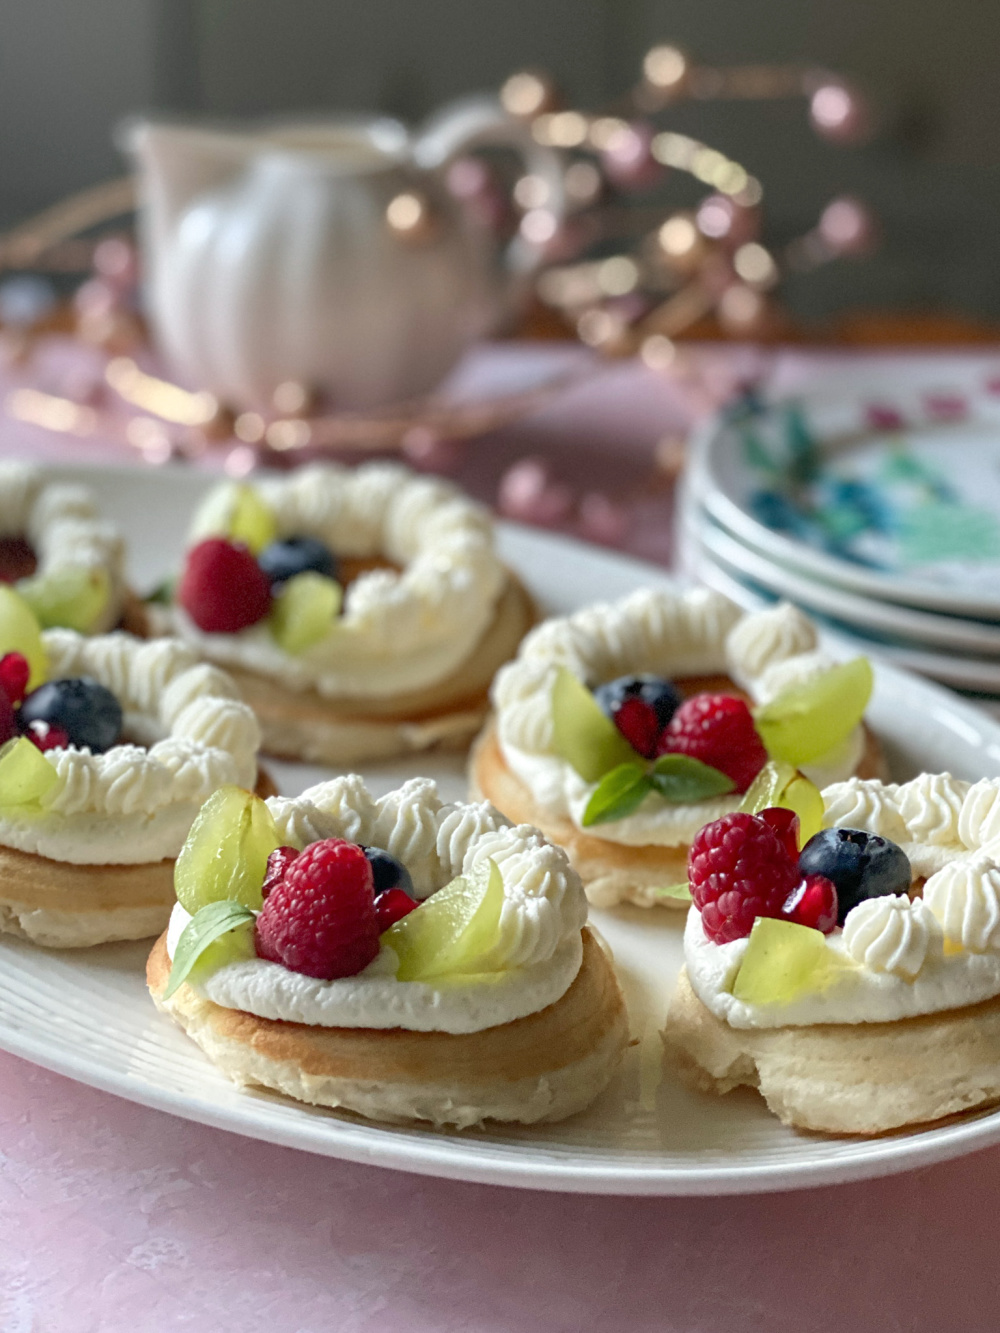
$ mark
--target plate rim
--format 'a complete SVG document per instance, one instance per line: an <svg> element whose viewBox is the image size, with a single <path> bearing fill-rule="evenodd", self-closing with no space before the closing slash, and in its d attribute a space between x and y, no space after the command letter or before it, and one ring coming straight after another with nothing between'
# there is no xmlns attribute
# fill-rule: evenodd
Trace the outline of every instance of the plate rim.
<svg viewBox="0 0 1000 1333"><path fill-rule="evenodd" d="M722 447L728 423L723 409L694 428L689 445L689 480L692 490L719 525L757 551L778 563L791 565L811 572L818 581L884 602L945 614L958 610L971 618L1000 621L1000 598L994 602L956 590L946 590L918 579L895 580L855 566L766 527L735 502L721 487L713 471L714 452ZM768 404L769 409L796 400L792 394Z"/></svg>

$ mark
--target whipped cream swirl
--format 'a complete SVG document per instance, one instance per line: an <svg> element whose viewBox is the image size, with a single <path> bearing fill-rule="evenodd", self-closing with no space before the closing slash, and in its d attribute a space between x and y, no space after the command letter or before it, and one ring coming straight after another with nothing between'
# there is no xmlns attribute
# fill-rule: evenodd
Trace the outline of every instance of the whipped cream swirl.
<svg viewBox="0 0 1000 1333"><path fill-rule="evenodd" d="M121 619L126 588L124 574L124 542L118 530L111 524L100 519L96 501L90 489L81 485L47 482L43 470L16 460L0 460L0 538L20 537L26 539L35 553L37 561L35 578L57 577L68 572L103 570L108 577L109 597L92 629L95 634L111 629Z"/></svg>
<svg viewBox="0 0 1000 1333"><path fill-rule="evenodd" d="M261 479L253 484L276 518L279 537L312 536L342 557L384 559L401 568L376 568L362 574L348 586L342 612L323 641L294 656L279 648L264 622L235 634L205 634L178 608L175 615L178 631L208 659L268 675L295 690L315 689L325 697L375 698L427 687L447 678L470 656L490 624L508 576L495 551L492 524L487 512L448 482L415 475L395 464L375 463L352 469L329 464L302 468L289 477ZM204 523L201 510L193 520L189 545L203 536ZM204 500L204 512L218 513L222 507L217 489Z"/></svg>
<svg viewBox="0 0 1000 1333"><path fill-rule="evenodd" d="M647 672L669 678L727 673L757 700L766 701L761 683L783 670L783 686L802 683L832 662L817 651L815 629L801 611L786 603L756 614L744 614L730 600L707 588L683 592L642 589L615 603L594 605L569 616L550 619L527 635L516 659L499 670L492 690L500 746L509 767L530 790L535 801L551 815L569 817L578 829L593 789L554 750L551 695L558 668L566 668L591 688L621 675ZM651 794L632 815L603 823L587 833L603 840L629 846L685 847L703 825L737 808L742 798L736 794L695 803L668 804ZM821 786L854 773L864 746L863 730L859 727L837 751L805 770Z"/></svg>
<svg viewBox="0 0 1000 1333"><path fill-rule="evenodd" d="M253 711L239 700L235 685L221 671L199 664L194 651L174 639L143 641L121 632L88 638L61 628L43 634L52 679L86 674L112 690L123 707L126 734L142 743L122 743L99 755L85 748L53 749L45 754L58 779L41 800L42 814L23 812L12 806L0 809L0 844L74 864L143 864L177 855L200 805L222 784L254 787L260 732Z"/></svg>
<svg viewBox="0 0 1000 1333"><path fill-rule="evenodd" d="M488 804L442 803L433 782L415 778L381 799L374 799L358 776L349 775L315 786L296 799L272 798L269 803L283 841L301 848L320 838L339 837L384 848L406 863L419 896L425 897L488 858L498 864L505 892L496 940L484 965L497 971L487 982L454 977L426 983L396 981L393 951L386 948L359 976L323 982L258 958L227 965L196 983L198 991L217 1004L270 1018L328 1026L388 1028L401 1027L423 1031L469 1032L511 1021L552 1004L568 989L580 967L586 902L581 883L562 849L551 845L530 825L514 826ZM178 905L174 910L167 942L171 953L189 915Z"/></svg>

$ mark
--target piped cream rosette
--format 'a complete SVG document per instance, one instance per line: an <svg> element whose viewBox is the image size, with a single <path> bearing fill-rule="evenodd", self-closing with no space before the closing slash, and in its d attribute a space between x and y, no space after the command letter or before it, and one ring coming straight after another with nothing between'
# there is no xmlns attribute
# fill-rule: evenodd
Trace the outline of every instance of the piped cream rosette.
<svg viewBox="0 0 1000 1333"><path fill-rule="evenodd" d="M281 843L299 848L329 837L384 848L406 866L421 900L492 860L502 878L503 900L492 944L471 975L458 973L421 981L397 980L397 955L384 943L372 964L357 975L324 982L260 958L239 959L190 979L168 998L161 998L171 959L190 916L179 903L150 961L149 980L154 997L236 1082L262 1084L317 1104L341 1106L378 1119L422 1119L463 1127L490 1118L530 1121L558 1119L588 1104L611 1078L628 1038L619 988L604 954L586 930L586 898L566 855L529 826L513 826L488 804L442 804L433 781L416 779L375 800L359 777L351 775L320 784L294 799L271 798L268 802Z"/></svg>
<svg viewBox="0 0 1000 1333"><path fill-rule="evenodd" d="M816 628L801 611L787 603L749 615L718 593L705 589L682 592L642 589L615 603L597 605L544 623L526 637L515 661L500 669L494 685L495 732L484 735L473 762L473 786L514 817L531 818L552 838L567 846L594 905L606 907L627 900L643 906L679 904L661 891L686 879L686 850L699 828L740 806L739 793L669 804L653 792L629 815L587 827L582 820L597 784L586 780L556 751L552 698L557 675L564 669L589 688L624 675L649 673L670 679L727 677L763 705L785 690L809 681L834 664L817 646ZM863 765L869 740L860 724L838 748L801 769L818 786L852 775Z"/></svg>
<svg viewBox="0 0 1000 1333"><path fill-rule="evenodd" d="M38 565L33 574L16 582L17 591L31 604L42 623L66 625L86 633L102 633L116 626L122 618L126 594L123 541L115 526L101 519L93 494L87 486L46 481L44 470L12 459L0 461L0 539L24 539L33 551Z"/></svg>
<svg viewBox="0 0 1000 1333"><path fill-rule="evenodd" d="M744 1082L759 1086L772 1109L789 1123L833 1132L874 1133L1000 1099L1000 778L969 783L947 774L924 774L902 785L851 779L824 790L825 826L860 829L892 840L907 853L913 876L912 894L871 898L858 903L830 936L787 923L760 921L751 937L717 945L706 937L697 908L690 909L685 932L685 970L668 1018L667 1042L696 1083L720 1092Z"/></svg>
<svg viewBox="0 0 1000 1333"><path fill-rule="evenodd" d="M347 767L355 762L442 746L466 746L488 710L487 690L498 666L509 659L535 618L529 597L497 557L490 514L450 483L416 475L397 465L376 463L352 469L331 465L307 466L289 477L253 479L252 489L279 538L308 536L318 540L355 573L344 590L343 605L324 635L300 651L290 653L278 642L268 619L236 633L205 633L178 607L173 620L178 632L206 658L231 669L262 722L265 748L274 753ZM193 521L188 546L214 534L228 535L227 514L237 503L238 488L229 482L210 493Z"/></svg>
<svg viewBox="0 0 1000 1333"><path fill-rule="evenodd" d="M197 654L177 640L144 641L122 632L88 638L69 630L49 630L42 636L49 663L49 679L87 675L110 689L123 707L125 742L99 754L76 748L51 749L36 759L50 769L38 795L27 801L12 801L0 771L0 928L55 947L80 947L112 939L145 938L163 928L173 902L172 864L202 803L222 784L255 787L260 728L251 709L239 700L236 686L221 670L198 662Z"/></svg>

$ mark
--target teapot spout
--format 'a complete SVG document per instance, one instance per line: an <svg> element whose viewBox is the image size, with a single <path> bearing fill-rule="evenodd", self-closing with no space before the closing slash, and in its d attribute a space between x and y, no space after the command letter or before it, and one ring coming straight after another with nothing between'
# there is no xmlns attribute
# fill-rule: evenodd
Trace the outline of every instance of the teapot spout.
<svg viewBox="0 0 1000 1333"><path fill-rule="evenodd" d="M137 119L121 125L117 137L119 146L131 160L136 171L139 196L146 224L158 239L173 233L178 219L201 194L217 187L242 170L251 147L245 136L188 125Z"/></svg>

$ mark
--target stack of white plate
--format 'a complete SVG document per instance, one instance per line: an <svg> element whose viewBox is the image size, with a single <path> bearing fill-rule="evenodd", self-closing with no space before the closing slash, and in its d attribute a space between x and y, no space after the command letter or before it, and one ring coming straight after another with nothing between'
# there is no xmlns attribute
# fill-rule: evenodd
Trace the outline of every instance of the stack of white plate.
<svg viewBox="0 0 1000 1333"><path fill-rule="evenodd" d="M696 439L680 497L679 554L687 572L750 607L783 598L793 601L865 648L957 688L1000 697L1000 376L995 358L937 361L925 357L899 360L892 373L873 379L830 378L794 398L746 395L726 408Z"/></svg>

